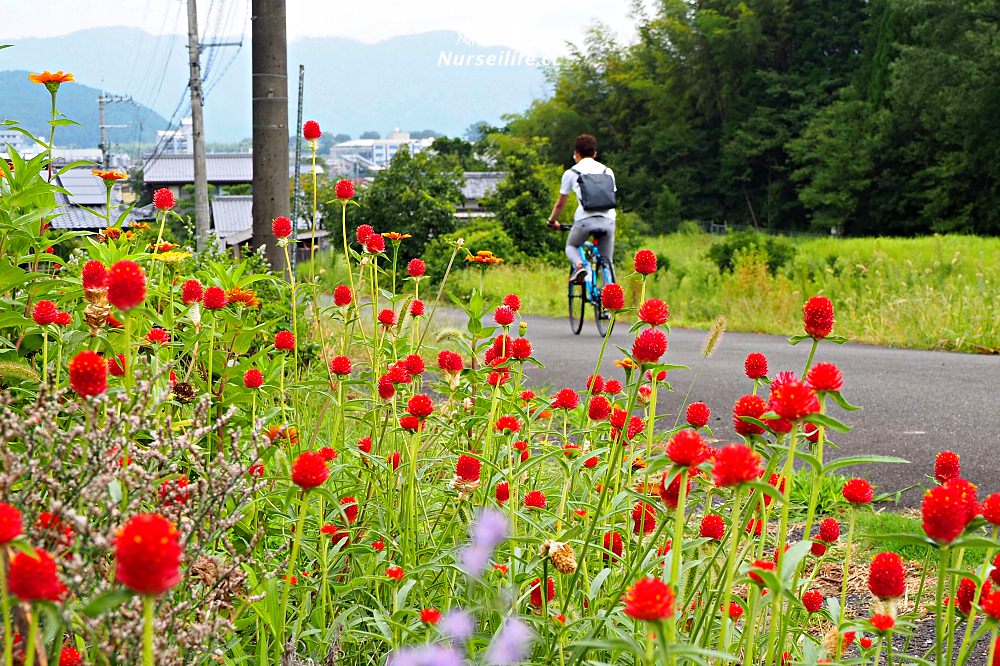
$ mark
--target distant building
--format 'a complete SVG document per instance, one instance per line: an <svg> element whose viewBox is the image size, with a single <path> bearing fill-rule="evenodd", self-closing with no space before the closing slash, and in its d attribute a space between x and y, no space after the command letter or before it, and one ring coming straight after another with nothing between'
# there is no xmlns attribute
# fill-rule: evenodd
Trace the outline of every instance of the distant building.
<svg viewBox="0 0 1000 666"><path fill-rule="evenodd" d="M194 185L194 159L188 155L171 155L161 154L147 160L143 167L143 177L147 187L151 192L160 188L168 188L179 196L183 185ZM252 171L253 161L251 153L211 153L206 155L206 168L210 194L221 195L225 186L244 184L248 185L252 184Z"/></svg>
<svg viewBox="0 0 1000 666"><path fill-rule="evenodd" d="M56 212L51 221L52 227L58 229L91 230L95 231L108 227L108 222L102 216L106 215L107 207L107 198L106 186L101 178L94 176L90 167L75 167L55 177L55 183L70 193L67 195L61 192L56 192ZM121 188L116 186L112 191L112 200L111 223L116 223L118 217L124 209L120 194ZM128 227L135 220L131 212L121 226Z"/></svg>
<svg viewBox="0 0 1000 666"><path fill-rule="evenodd" d="M160 152L167 155L193 155L192 118L182 118L180 127L175 130L161 130L157 132L157 142Z"/></svg>
<svg viewBox="0 0 1000 666"><path fill-rule="evenodd" d="M221 246L232 249L239 254L252 238L252 210L253 196L240 196L215 196L210 202L214 230L219 238ZM296 257L300 261L308 259L312 244L311 221L300 218L297 227L297 242L295 246ZM317 251L325 250L328 231L319 228L316 233Z"/></svg>
<svg viewBox="0 0 1000 666"><path fill-rule="evenodd" d="M470 220L474 218L489 218L494 217L494 213L487 211L481 202L496 189L497 184L503 180L506 174L502 172L464 172L465 179L462 187L463 197L463 202L457 207L455 217L464 220Z"/></svg>
<svg viewBox="0 0 1000 666"><path fill-rule="evenodd" d="M354 157L363 159L373 165L374 170L385 168L403 145L408 145L411 153L417 153L427 148L433 143L434 139L430 138L420 139L411 139L409 132L402 132L397 128L384 139L359 139L336 144L331 149L331 158L335 160Z"/></svg>

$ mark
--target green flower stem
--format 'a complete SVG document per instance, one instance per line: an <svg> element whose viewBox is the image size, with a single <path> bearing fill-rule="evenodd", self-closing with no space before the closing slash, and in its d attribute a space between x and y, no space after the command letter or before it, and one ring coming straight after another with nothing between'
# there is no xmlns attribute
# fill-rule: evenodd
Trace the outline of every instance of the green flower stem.
<svg viewBox="0 0 1000 666"><path fill-rule="evenodd" d="M51 103L51 118L49 143L47 147L48 175L48 180L51 184L53 173L53 158L54 138L56 126L54 122L57 118L57 112L56 101L59 84L48 84L47 87L50 93Z"/></svg>
<svg viewBox="0 0 1000 666"><path fill-rule="evenodd" d="M49 325L42 326L43 332L43 346L42 369L41 373L43 387L48 387L48 339Z"/></svg>
<svg viewBox="0 0 1000 666"><path fill-rule="evenodd" d="M411 437L407 463L408 471L407 505L406 516L407 523L405 533L409 536L407 540L409 545L407 562L410 567L416 566L418 562L418 543L417 532L419 528L419 521L417 515L417 459L419 454L424 422L420 421L418 429Z"/></svg>
<svg viewBox="0 0 1000 666"><path fill-rule="evenodd" d="M955 628L952 621L954 615L955 603L949 603L947 606L945 625L947 633L947 654L949 661L954 653ZM956 599L956 589L957 577L950 575L948 576L949 594L949 598L953 600ZM959 548L955 563L953 568L961 571L964 557L964 548Z"/></svg>
<svg viewBox="0 0 1000 666"><path fill-rule="evenodd" d="M437 309L454 262L460 248L456 242L452 255L449 260L444 276L440 284L429 316L427 321L432 321ZM414 353L418 353L427 332L431 327L427 326L418 341L417 348Z"/></svg>
<svg viewBox="0 0 1000 666"><path fill-rule="evenodd" d="M280 603L279 617L281 622L279 635L280 639L276 645L276 651L280 659L286 637L287 607L293 582L295 567L301 544L308 507L306 500L308 496L307 491L303 491L300 498L299 516L294 537L288 570L282 592Z"/></svg>
<svg viewBox="0 0 1000 666"><path fill-rule="evenodd" d="M210 323L210 334L207 352L208 352L207 392L208 396L208 412L209 436L211 439L212 416L213 404L214 402L213 389L214 382L213 377L214 344L216 328L216 318L214 312L209 311ZM126 335L129 331L129 320L126 318ZM283 385L282 387L282 395L284 395ZM126 378L130 375L126 372Z"/></svg>
<svg viewBox="0 0 1000 666"><path fill-rule="evenodd" d="M0 553L0 606L2 609L4 624L4 632L3 636L4 644L4 666L13 666L13 637L7 579L7 566L8 568L6 553Z"/></svg>
<svg viewBox="0 0 1000 666"><path fill-rule="evenodd" d="M783 566L785 549L787 542L787 530L790 508L790 499L794 461L796 450L796 434L799 426L795 426L789 434L788 439L788 452L782 478L784 489L782 493L783 500L781 510L778 535L780 540L777 545L776 564L776 569L780 578ZM784 645L787 626L787 613L780 612L784 602L779 597L773 600L774 606L771 617L771 627L768 637L767 664L773 663L775 640L780 635L779 645ZM803 538L809 538L807 533Z"/></svg>
<svg viewBox="0 0 1000 666"><path fill-rule="evenodd" d="M154 666L153 645L153 633L154 611L155 601L153 597L149 595L144 595L142 599L144 624L143 631L143 666Z"/></svg>
<svg viewBox="0 0 1000 666"><path fill-rule="evenodd" d="M346 271L348 276L349 284L352 294L352 302L356 302L358 295L355 289L355 285L353 277L353 272L351 266L346 227L346 212L347 202L339 199L342 209L342 236Z"/></svg>
<svg viewBox="0 0 1000 666"><path fill-rule="evenodd" d="M647 464L644 471L643 488L643 494L648 494L649 472L649 462L653 443L659 380L658 382L657 373L652 373L651 390L647 428L647 433L644 462ZM625 427L627 428L627 422Z"/></svg>
<svg viewBox="0 0 1000 666"><path fill-rule="evenodd" d="M946 629L943 623L944 617L940 611L943 607L943 599L948 567L949 551L948 547L940 547L937 574L936 597L936 603L935 608L939 610L935 614L935 664L938 666L944 666L945 662L944 645L946 637L945 633Z"/></svg>
<svg viewBox="0 0 1000 666"><path fill-rule="evenodd" d="M883 643L891 641L891 634L884 637L880 635L878 637L878 643L876 647L872 664L876 665L880 664Z"/></svg>
<svg viewBox="0 0 1000 666"><path fill-rule="evenodd" d="M32 604L26 647L26 658L23 666L33 666L36 658L36 647L39 621L38 618L39 612Z"/></svg>
<svg viewBox="0 0 1000 666"><path fill-rule="evenodd" d="M123 312L124 347L124 356L125 360L124 367L124 382L127 394L131 394L135 371L133 364L132 353L132 342L133 318L130 312Z"/></svg>
<svg viewBox="0 0 1000 666"><path fill-rule="evenodd" d="M732 593L732 584L735 572L736 558L740 536L743 530L741 520L743 487L738 485L735 491L732 517L730 529L730 545L726 560L725 576L723 586L723 601L721 605L722 612L721 617L723 629L719 644L720 651L727 652L729 636L728 625L728 610Z"/></svg>
<svg viewBox="0 0 1000 666"><path fill-rule="evenodd" d="M681 473L678 501L675 512L673 540L671 546L671 568L669 585L677 591L678 597L682 596L682 591L678 587L680 580L680 571L682 564L682 555L684 524L684 513L687 496L687 483L689 468L685 467ZM725 613L728 609L723 609Z"/></svg>
<svg viewBox="0 0 1000 666"><path fill-rule="evenodd" d="M310 245L310 283L315 287L315 252L317 241L317 213L318 209L317 200L317 180L316 165L317 145L317 141L310 141L312 168L312 235ZM290 271L291 273L291 264L286 262ZM297 220L292 223L297 224Z"/></svg>
<svg viewBox="0 0 1000 666"><path fill-rule="evenodd" d="M966 622L966 629L959 651L958 664L963 664L967 656L970 639L975 622L976 611L980 598L982 590L982 586L978 586L974 595L971 610ZM984 577L987 570L992 562L994 555L994 548L988 548L980 572L980 576ZM992 532L992 540L997 541L998 528L994 526Z"/></svg>
<svg viewBox="0 0 1000 666"><path fill-rule="evenodd" d="M816 352L818 345L819 340L813 337L812 343L808 357L802 374L802 378L804 379L810 368Z"/></svg>
<svg viewBox="0 0 1000 666"><path fill-rule="evenodd" d="M852 506L848 520L848 532L845 547L842 582L842 586L840 598L840 617L837 621L837 624L842 624L847 620L846 609L846 599L847 585L852 553L853 538L857 513L857 509Z"/></svg>
<svg viewBox="0 0 1000 666"><path fill-rule="evenodd" d="M299 335L297 324L297 286L291 262L287 242L283 248L287 268L289 277L289 284L291 292L292 318L292 330L295 336ZM298 340L293 348L293 352L295 364L295 372L297 377L299 368L298 357Z"/></svg>

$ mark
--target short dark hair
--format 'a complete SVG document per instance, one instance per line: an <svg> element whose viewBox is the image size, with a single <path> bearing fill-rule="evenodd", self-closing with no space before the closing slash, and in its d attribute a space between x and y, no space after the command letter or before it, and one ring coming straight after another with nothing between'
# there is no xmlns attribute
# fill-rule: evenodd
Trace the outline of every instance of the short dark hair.
<svg viewBox="0 0 1000 666"><path fill-rule="evenodd" d="M587 134L582 134L576 137L574 147L575 151L583 157L595 157L597 146L597 141L594 136Z"/></svg>

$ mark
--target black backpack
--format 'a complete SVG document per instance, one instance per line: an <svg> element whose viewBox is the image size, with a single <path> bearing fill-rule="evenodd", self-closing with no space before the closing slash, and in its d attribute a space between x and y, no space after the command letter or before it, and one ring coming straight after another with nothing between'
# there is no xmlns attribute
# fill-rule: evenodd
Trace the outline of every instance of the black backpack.
<svg viewBox="0 0 1000 666"><path fill-rule="evenodd" d="M577 181L580 187L580 204L586 212L602 212L616 208L616 195L614 179L605 166L604 173L584 174L574 169L570 169L578 175Z"/></svg>

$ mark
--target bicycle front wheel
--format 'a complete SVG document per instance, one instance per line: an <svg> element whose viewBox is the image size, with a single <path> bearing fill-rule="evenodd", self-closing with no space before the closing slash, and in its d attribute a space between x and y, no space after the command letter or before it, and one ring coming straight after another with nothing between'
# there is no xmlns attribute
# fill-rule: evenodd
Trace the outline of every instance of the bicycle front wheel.
<svg viewBox="0 0 1000 666"><path fill-rule="evenodd" d="M568 310L570 326L572 331L575 335L579 335L582 329L586 305L585 285L570 282L568 286Z"/></svg>
<svg viewBox="0 0 1000 666"><path fill-rule="evenodd" d="M601 299L601 294L604 287L608 284L614 283L615 277L613 266L602 260L593 272L594 282L594 288L596 296L594 303L594 312L595 320L598 330L602 337L606 336L613 327L610 314L603 307Z"/></svg>

